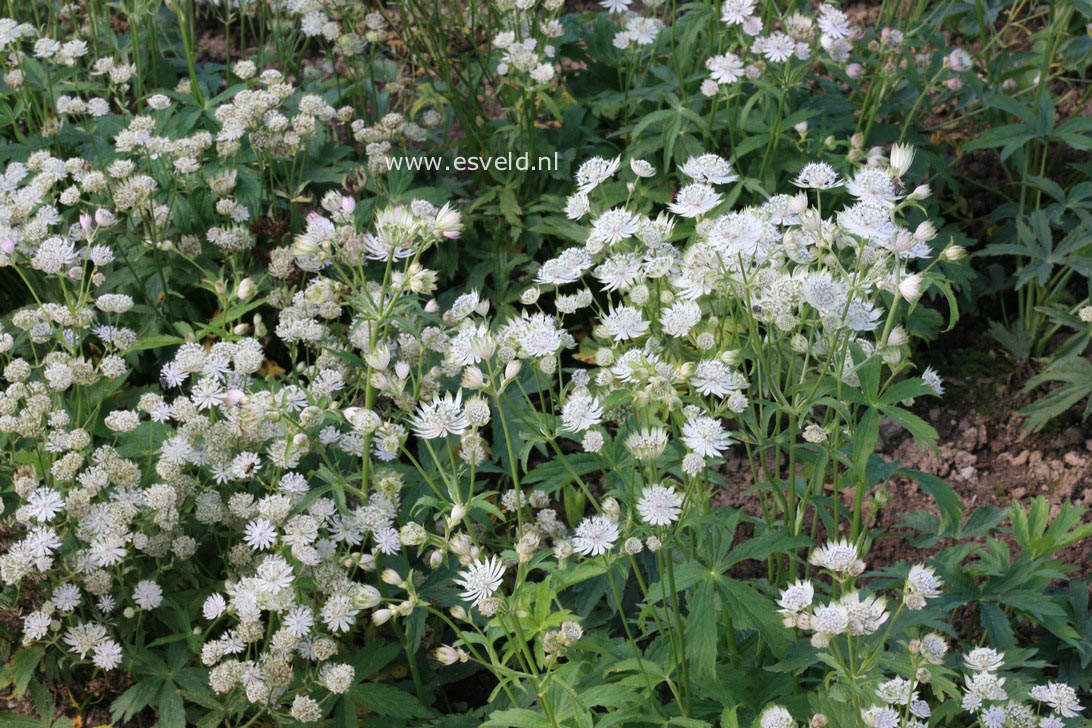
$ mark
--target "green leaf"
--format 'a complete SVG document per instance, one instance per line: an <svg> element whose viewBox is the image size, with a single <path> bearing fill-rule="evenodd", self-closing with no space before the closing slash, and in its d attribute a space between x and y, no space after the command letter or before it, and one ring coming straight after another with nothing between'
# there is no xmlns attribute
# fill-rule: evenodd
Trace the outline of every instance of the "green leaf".
<svg viewBox="0 0 1092 728"><path fill-rule="evenodd" d="M434 717L434 712L420 703L412 694L386 684L365 682L354 686L349 693L356 705L380 716L393 717L406 717L429 718Z"/></svg>
<svg viewBox="0 0 1092 728"><path fill-rule="evenodd" d="M688 600L689 612L685 627L686 656L692 666L695 677L701 681L712 679L715 673L718 641L717 634L718 613L712 580L706 580L700 583Z"/></svg>
<svg viewBox="0 0 1092 728"><path fill-rule="evenodd" d="M157 709L158 719L156 724L157 728L185 728L186 720L184 704L176 686L171 682L164 682L158 696L157 703Z"/></svg>
<svg viewBox="0 0 1092 728"><path fill-rule="evenodd" d="M716 583L735 626L742 628L754 629L775 655L781 659L785 656L787 649L786 629L783 625L771 598L761 595L747 583L728 578L719 578Z"/></svg>
<svg viewBox="0 0 1092 728"><path fill-rule="evenodd" d="M361 681L371 677L380 671L396 658L402 651L401 646L393 642L386 642L375 640L361 650L353 654L349 661L354 666L356 679Z"/></svg>
<svg viewBox="0 0 1092 728"><path fill-rule="evenodd" d="M161 680L155 679L144 679L134 684L111 703L110 709L112 721L116 723L126 723L155 700L158 691L163 684Z"/></svg>
<svg viewBox="0 0 1092 728"><path fill-rule="evenodd" d="M941 513L941 530L958 527L962 521L962 501L956 492L940 477L920 471L908 469L902 469L899 473L909 477L916 482L921 490L933 499Z"/></svg>
<svg viewBox="0 0 1092 728"><path fill-rule="evenodd" d="M482 728L550 728L551 724L544 715L527 709L516 708L507 710L497 711L490 714L490 719L482 724Z"/></svg>
<svg viewBox="0 0 1092 728"><path fill-rule="evenodd" d="M989 636L991 646L1001 650L1008 651L1016 646L1015 638L1009 620L1001 609L993 603L984 602L980 604L980 621Z"/></svg>
<svg viewBox="0 0 1092 728"><path fill-rule="evenodd" d="M183 345L187 340L181 337L163 334L145 336L140 338L133 347L127 351L136 352L152 349L158 349Z"/></svg>
<svg viewBox="0 0 1092 728"><path fill-rule="evenodd" d="M811 545L811 539L804 536L791 536L784 530L769 530L758 536L745 540L737 547L730 550L725 557L717 562L719 572L725 572L734 565L745 560L763 560L775 553L785 553L793 550Z"/></svg>
<svg viewBox="0 0 1092 728"><path fill-rule="evenodd" d="M11 658L0 673L0 684L13 686L12 697L21 698L24 694L40 663L45 651L42 646L31 646L19 650Z"/></svg>
<svg viewBox="0 0 1092 728"><path fill-rule="evenodd" d="M910 432L919 444L928 445L936 451L937 447L938 434L933 426L917 415L901 407L884 407L880 410L890 418Z"/></svg>

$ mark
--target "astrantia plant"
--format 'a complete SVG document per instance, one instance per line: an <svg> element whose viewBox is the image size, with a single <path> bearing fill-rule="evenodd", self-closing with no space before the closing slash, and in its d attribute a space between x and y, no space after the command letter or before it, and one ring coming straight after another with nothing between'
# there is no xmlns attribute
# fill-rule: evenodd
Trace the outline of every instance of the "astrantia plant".
<svg viewBox="0 0 1092 728"><path fill-rule="evenodd" d="M591 220L586 243L544 263L526 302L543 306L542 290L557 289L553 307L561 321L593 317L592 334L580 346L601 368L568 384L561 416L572 433L597 432L600 418L626 415L629 408L640 409L642 428L621 427L625 446L637 460L656 461L659 455L648 449L653 431L678 442L678 466L688 478L704 479L708 462L719 457L734 441L750 463L754 482L772 485L762 496L770 524L779 513L793 533L814 532L818 521L810 507L821 503L825 526L836 530L840 519L849 520L851 539L859 538L866 519L867 463L877 438L880 416L892 417L927 444L933 429L902 406L916 396L941 394L941 380L931 371L914 378L905 316L930 288L949 290L936 262L961 258L958 246L932 244L937 230L927 220L908 230L899 221L930 194L925 186L901 192L914 150L896 146L889 160L876 156L870 165L840 173L824 164L807 164L796 180L799 192L772 196L763 206L726 212L718 189L738 180L727 160L708 154L688 160L681 173L694 181L679 189L668 213L648 210L642 192L645 177L636 174L623 191L605 182L620 165L592 159L577 171L577 180L587 179L567 204L570 218ZM829 483L856 491L849 513L825 493ZM623 207L592 202L601 184L605 200L629 199ZM596 418L576 418L576 412L588 410L593 402Z"/></svg>

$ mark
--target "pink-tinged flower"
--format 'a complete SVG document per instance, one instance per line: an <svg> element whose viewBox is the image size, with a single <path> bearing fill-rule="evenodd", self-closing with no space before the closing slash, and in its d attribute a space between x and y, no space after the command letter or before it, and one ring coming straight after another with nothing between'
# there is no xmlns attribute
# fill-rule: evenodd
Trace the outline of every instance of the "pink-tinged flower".
<svg viewBox="0 0 1092 728"><path fill-rule="evenodd" d="M81 213L79 216L79 221L81 228L85 231L89 230L91 226L92 220L92 216L87 213Z"/></svg>
<svg viewBox="0 0 1092 728"><path fill-rule="evenodd" d="M7 254L13 253L15 246L15 241L12 239L5 239L0 242L0 252Z"/></svg>
<svg viewBox="0 0 1092 728"><path fill-rule="evenodd" d="M108 210L99 207L95 212L94 217L95 223L101 227L110 226L116 222L116 218L114 214Z"/></svg>

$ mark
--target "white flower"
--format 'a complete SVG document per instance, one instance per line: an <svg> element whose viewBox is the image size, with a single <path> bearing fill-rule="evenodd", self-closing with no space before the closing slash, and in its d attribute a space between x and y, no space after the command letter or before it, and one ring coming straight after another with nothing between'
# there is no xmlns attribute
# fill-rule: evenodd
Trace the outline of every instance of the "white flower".
<svg viewBox="0 0 1092 728"><path fill-rule="evenodd" d="M653 462L661 456L666 448L668 437L666 429L662 427L654 427L652 428L643 428L629 435L624 442L625 446L635 459L642 462Z"/></svg>
<svg viewBox="0 0 1092 728"><path fill-rule="evenodd" d="M561 285L577 281L592 265L591 256L585 248L579 246L566 249L559 255L541 265L537 274L535 281L537 285Z"/></svg>
<svg viewBox="0 0 1092 728"><path fill-rule="evenodd" d="M578 553L588 556L598 556L610 550L619 537L618 527L614 521L603 515L596 515L585 519L577 526L573 540L573 549Z"/></svg>
<svg viewBox="0 0 1092 728"><path fill-rule="evenodd" d="M1004 658L1004 654L991 648L981 647L964 654L964 664L970 669L978 671L994 672L1000 669L1003 663Z"/></svg>
<svg viewBox="0 0 1092 728"><path fill-rule="evenodd" d="M722 55L714 56L707 59L705 64L710 73L710 79L718 84L726 85L734 83L743 77L744 65L736 54L729 52Z"/></svg>
<svg viewBox="0 0 1092 728"><path fill-rule="evenodd" d="M721 20L725 23L731 25L742 24L755 13L756 0L725 0L722 6Z"/></svg>
<svg viewBox="0 0 1092 728"><path fill-rule="evenodd" d="M629 306L622 306L612 310L602 318L601 323L610 338L616 341L624 341L641 337L649 331L649 323L642 316L640 310Z"/></svg>
<svg viewBox="0 0 1092 728"><path fill-rule="evenodd" d="M1064 718L1070 718L1077 717L1079 713L1083 709L1078 700L1076 693L1072 687L1063 683L1052 682L1044 686L1036 686L1031 689L1030 694L1035 700L1046 703L1056 713Z"/></svg>
<svg viewBox="0 0 1092 728"><path fill-rule="evenodd" d="M861 202L838 212L837 219L838 225L847 232L871 242L887 242L896 236L898 228L892 220L890 210L884 206L869 202Z"/></svg>
<svg viewBox="0 0 1092 728"><path fill-rule="evenodd" d="M69 583L64 583L55 589L52 595L51 600L58 611L66 613L74 610L79 604L81 599L79 587Z"/></svg>
<svg viewBox="0 0 1092 728"><path fill-rule="evenodd" d="M42 523L52 521L64 508L64 501L60 493L52 488L44 487L38 487L28 496L26 505L19 510L28 517Z"/></svg>
<svg viewBox="0 0 1092 728"><path fill-rule="evenodd" d="M681 188L676 195L675 201L667 206L675 214L689 218L694 218L702 216L720 204L722 198L712 187L703 183L692 183Z"/></svg>
<svg viewBox="0 0 1092 728"><path fill-rule="evenodd" d="M897 677L879 684L876 691L881 700L890 705L908 705L913 701L917 700L917 692L912 689L913 685L910 681L900 677Z"/></svg>
<svg viewBox="0 0 1092 728"><path fill-rule="evenodd" d="M747 386L746 378L718 359L701 360L695 367L695 371L689 380L699 394L725 397Z"/></svg>
<svg viewBox="0 0 1092 728"><path fill-rule="evenodd" d="M226 601L223 595L218 593L214 593L207 598L203 605L203 615L205 619L211 621L216 619L226 611Z"/></svg>
<svg viewBox="0 0 1092 728"><path fill-rule="evenodd" d="M631 159L630 164L631 169L637 177L644 178L649 178L655 175L655 169L652 164L645 160L641 159Z"/></svg>
<svg viewBox="0 0 1092 728"><path fill-rule="evenodd" d="M845 607L838 604L831 604L815 608L811 622L813 628L816 632L827 635L840 635L847 630L849 622L849 614Z"/></svg>
<svg viewBox="0 0 1092 728"><path fill-rule="evenodd" d="M930 366L924 370L921 377L923 381L938 397L944 394L943 380L939 374Z"/></svg>
<svg viewBox="0 0 1092 728"><path fill-rule="evenodd" d="M674 489L660 485L652 485L644 488L637 504L638 513L644 522L654 526L666 526L678 520L681 513L682 499Z"/></svg>
<svg viewBox="0 0 1092 728"><path fill-rule="evenodd" d="M644 271L641 257L633 253L623 253L611 256L594 270L594 275L603 285L601 289L605 291L624 290L630 290L644 278Z"/></svg>
<svg viewBox="0 0 1092 728"><path fill-rule="evenodd" d="M328 599L321 609L321 614L323 621L332 632L347 632L352 626L360 610L354 606L351 599L346 594L335 594Z"/></svg>
<svg viewBox="0 0 1092 728"><path fill-rule="evenodd" d="M562 407L561 417L563 428L567 431L576 433L585 431L601 422L603 413L598 399L593 397L585 390L581 390L570 397Z"/></svg>
<svg viewBox="0 0 1092 728"><path fill-rule="evenodd" d="M896 186L896 181L888 171L879 167L865 167L858 170L846 184L847 191L854 197L862 202L876 205L886 208L890 208L898 197Z"/></svg>
<svg viewBox="0 0 1092 728"><path fill-rule="evenodd" d="M27 615L24 619L23 629L24 633L24 643L27 643L39 640L47 634L52 621L50 615L42 611L38 610Z"/></svg>
<svg viewBox="0 0 1092 728"><path fill-rule="evenodd" d="M419 405L415 416L410 419L410 423L416 433L421 437L427 439L434 439L451 435L460 436L470 427L462 406L462 393L460 389L454 397L449 392L442 398L434 398L432 402Z"/></svg>
<svg viewBox="0 0 1092 728"><path fill-rule="evenodd" d="M594 157L581 164L575 176L580 192L586 194L615 173L620 166L620 157L609 160L598 157Z"/></svg>
<svg viewBox="0 0 1092 728"><path fill-rule="evenodd" d="M680 171L695 181L710 184L724 184L737 180L738 176L733 173L730 162L715 154L708 153L695 157L690 157L682 166Z"/></svg>
<svg viewBox="0 0 1092 728"><path fill-rule="evenodd" d="M792 183L798 187L822 190L830 189L839 186L841 182L836 171L828 163L814 162L805 165Z"/></svg>
<svg viewBox="0 0 1092 728"><path fill-rule="evenodd" d="M586 194L582 192L578 193L570 196L566 200L566 204L565 208L566 216L571 220L579 220L590 211L590 202Z"/></svg>
<svg viewBox="0 0 1092 728"><path fill-rule="evenodd" d="M495 556L491 556L483 560L479 559L461 572L455 583L464 589L461 595L463 599L469 601L474 606L478 606L482 601L493 597L502 584L505 568L499 559Z"/></svg>
<svg viewBox="0 0 1092 728"><path fill-rule="evenodd" d="M593 221L587 240L589 247L596 247L611 246L631 237L638 231L638 217L624 208L616 208L605 212Z"/></svg>
<svg viewBox="0 0 1092 728"><path fill-rule="evenodd" d="M849 573L855 570L859 560L857 548L844 539L837 541L831 541L821 547L815 547L809 557L809 561L812 565L838 573Z"/></svg>
<svg viewBox="0 0 1092 728"><path fill-rule="evenodd" d="M621 14L626 12L631 4L632 0L600 0L600 6L604 8L608 13L617 14Z"/></svg>
<svg viewBox="0 0 1092 728"><path fill-rule="evenodd" d="M163 597L163 592L161 587L153 581L149 580L141 580L137 584L133 592L133 600L141 609L150 610L156 609L162 603Z"/></svg>
<svg viewBox="0 0 1092 728"><path fill-rule="evenodd" d="M801 612L811 608L814 596L814 587L809 580L795 582L782 590L778 603L782 612Z"/></svg>
<svg viewBox="0 0 1092 728"><path fill-rule="evenodd" d="M392 555L398 553L401 549L401 542L398 530L392 527L378 529L373 535L376 550L385 555Z"/></svg>
<svg viewBox="0 0 1092 728"><path fill-rule="evenodd" d="M910 571L906 583L907 591L915 593L927 598L934 598L940 595L940 588L943 582L940 578L935 575L934 568L919 564L913 566Z"/></svg>
<svg viewBox="0 0 1092 728"><path fill-rule="evenodd" d="M760 728L796 728L796 722L788 710L783 707L775 705L771 705L764 709L759 718L759 724Z"/></svg>
<svg viewBox="0 0 1092 728"><path fill-rule="evenodd" d="M682 428L682 440L688 449L705 457L718 457L727 449L731 441L727 433L718 420L712 417L700 416L687 421Z"/></svg>
<svg viewBox="0 0 1092 728"><path fill-rule="evenodd" d="M677 301L661 313L661 323L665 333L672 337L679 338L687 336L693 327L701 321L701 308L699 304L693 301Z"/></svg>
<svg viewBox="0 0 1092 728"><path fill-rule="evenodd" d="M874 706L861 710L861 722L870 728L900 728L901 720L899 712L890 707L880 706Z"/></svg>
<svg viewBox="0 0 1092 728"><path fill-rule="evenodd" d="M115 669L122 662L122 648L118 643L111 639L105 639L95 646L92 653L92 660L96 667L107 671Z"/></svg>
<svg viewBox="0 0 1092 728"><path fill-rule="evenodd" d="M765 38L759 38L753 43L752 51L763 54L770 62L782 62L792 57L796 48L796 42L789 36L778 31Z"/></svg>
<svg viewBox="0 0 1092 728"><path fill-rule="evenodd" d="M312 608L305 606L299 606L292 609L284 616L283 623L285 628L292 634L298 637L302 637L309 634L314 624L314 614Z"/></svg>
<svg viewBox="0 0 1092 728"><path fill-rule="evenodd" d="M274 524L268 520L263 518L258 518L249 522L245 528L244 542L254 551L266 550L276 542L277 534Z"/></svg>

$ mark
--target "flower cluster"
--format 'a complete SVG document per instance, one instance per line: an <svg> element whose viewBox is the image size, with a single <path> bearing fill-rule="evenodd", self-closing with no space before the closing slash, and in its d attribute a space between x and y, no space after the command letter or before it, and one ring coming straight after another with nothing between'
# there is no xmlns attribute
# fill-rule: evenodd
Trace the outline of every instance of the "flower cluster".
<svg viewBox="0 0 1092 728"><path fill-rule="evenodd" d="M977 718L978 724L986 728L1005 728L1009 726L1032 726L1036 728L1064 728L1067 719L1078 717L1082 709L1075 690L1067 684L1056 682L1036 685L1028 691L1028 696L1046 709L1046 715L1030 707L1006 686L1007 679L1000 674L1005 662L1005 654L988 647L980 647L963 654L964 675L962 708Z"/></svg>

